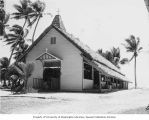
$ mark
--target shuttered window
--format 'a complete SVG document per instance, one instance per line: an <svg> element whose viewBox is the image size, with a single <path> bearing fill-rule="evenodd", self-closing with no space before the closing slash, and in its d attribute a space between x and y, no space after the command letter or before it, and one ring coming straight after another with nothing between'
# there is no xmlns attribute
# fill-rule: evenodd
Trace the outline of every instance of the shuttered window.
<svg viewBox="0 0 149 120"><path fill-rule="evenodd" d="M51 44L56 44L56 37L51 37Z"/></svg>

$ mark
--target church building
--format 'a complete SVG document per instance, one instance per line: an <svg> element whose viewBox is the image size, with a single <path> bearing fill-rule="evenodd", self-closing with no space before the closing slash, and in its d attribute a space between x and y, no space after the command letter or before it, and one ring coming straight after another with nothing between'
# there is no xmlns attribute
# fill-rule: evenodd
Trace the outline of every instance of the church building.
<svg viewBox="0 0 149 120"><path fill-rule="evenodd" d="M128 89L128 82L124 74L120 72L120 70L110 62L103 57L99 54L92 50L86 45L83 44L80 40L76 38L72 35L67 32L65 28L60 15L56 15L53 20L50 26L46 28L40 36L36 40L28 49L25 53L19 60L26 62L35 62L35 69L32 75L28 81L28 88L32 88L38 90L44 89L51 91L95 91L100 92L116 90L121 89Z"/></svg>

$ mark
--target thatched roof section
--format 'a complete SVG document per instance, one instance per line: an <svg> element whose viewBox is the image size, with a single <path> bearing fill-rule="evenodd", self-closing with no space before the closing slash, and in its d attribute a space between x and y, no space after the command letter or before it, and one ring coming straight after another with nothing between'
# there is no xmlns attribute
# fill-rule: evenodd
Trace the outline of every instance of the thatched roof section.
<svg viewBox="0 0 149 120"><path fill-rule="evenodd" d="M91 57L92 61L96 63L98 66L99 67L110 76L120 79L124 80L128 81L127 80L124 74L122 74L120 70L114 65L102 56L96 52L94 51L88 46L84 44L77 38L75 38L72 34L66 33L68 32L61 30L63 29L55 28L57 29L61 32L71 40L71 42L75 43L76 47L77 45L79 49L80 47L81 51L82 51L89 55L89 56L86 57Z"/></svg>

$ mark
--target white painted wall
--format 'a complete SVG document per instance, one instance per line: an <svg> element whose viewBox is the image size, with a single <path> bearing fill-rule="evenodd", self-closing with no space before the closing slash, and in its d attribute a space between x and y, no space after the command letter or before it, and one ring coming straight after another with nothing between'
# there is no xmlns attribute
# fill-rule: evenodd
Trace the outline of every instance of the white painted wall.
<svg viewBox="0 0 149 120"><path fill-rule="evenodd" d="M52 54L61 59L62 59L61 64L61 75L60 86L61 90L78 91L82 90L82 60L83 62L81 55L80 57L81 52L58 32L53 28L52 28L46 36L35 46L34 47L28 54L26 58L26 62L32 61L35 61L35 67L35 70L29 81L28 86L32 86L33 77L34 78L42 78L43 70L43 68L41 62L35 60L38 56L45 52L45 49L48 48L48 52ZM52 45L50 43L51 37L56 37L56 44Z"/></svg>
<svg viewBox="0 0 149 120"><path fill-rule="evenodd" d="M93 89L93 82L95 81L87 79L83 79L83 89Z"/></svg>

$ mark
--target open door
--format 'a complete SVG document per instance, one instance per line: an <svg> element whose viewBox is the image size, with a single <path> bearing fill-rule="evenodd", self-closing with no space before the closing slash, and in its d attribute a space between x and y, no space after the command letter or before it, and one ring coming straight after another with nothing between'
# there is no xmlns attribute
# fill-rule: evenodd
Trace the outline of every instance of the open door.
<svg viewBox="0 0 149 120"><path fill-rule="evenodd" d="M47 86L47 88L45 89L52 90L60 90L60 69L61 71L60 67L61 69L60 65L60 61L45 61L44 64L43 79Z"/></svg>

